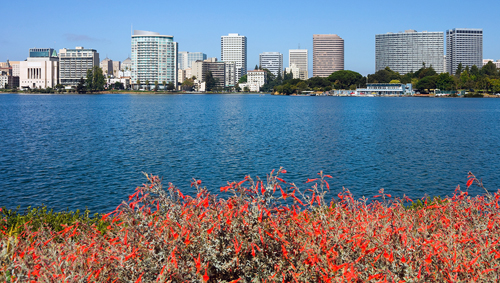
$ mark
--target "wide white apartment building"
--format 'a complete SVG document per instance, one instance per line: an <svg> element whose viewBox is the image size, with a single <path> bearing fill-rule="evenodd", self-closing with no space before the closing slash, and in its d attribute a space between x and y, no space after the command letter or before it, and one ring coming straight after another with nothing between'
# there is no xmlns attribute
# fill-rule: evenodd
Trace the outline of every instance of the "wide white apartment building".
<svg viewBox="0 0 500 283"><path fill-rule="evenodd" d="M282 75L283 67L283 54L282 54L278 52L264 52L260 54L259 55L259 64L260 68L264 69L268 69L275 77L278 77L278 73Z"/></svg>
<svg viewBox="0 0 500 283"><path fill-rule="evenodd" d="M221 61L226 62L234 62L236 65L236 69L237 81L241 77L245 75L247 71L247 40L246 36L240 35L236 33L230 33L226 36L221 36Z"/></svg>
<svg viewBox="0 0 500 283"><path fill-rule="evenodd" d="M444 67L443 61L444 51L444 32L418 32L414 30L406 30L405 32L381 34L375 35L376 71L382 70L388 67L392 70L403 75L411 72L415 72L423 67L423 63L427 67L431 67L438 73L444 73Z"/></svg>
<svg viewBox="0 0 500 283"><path fill-rule="evenodd" d="M55 50L51 48L33 48L29 50L29 56L26 61L20 61L19 66L19 80L20 88L24 89L47 88L53 88L59 83L59 59Z"/></svg>
<svg viewBox="0 0 500 283"><path fill-rule="evenodd" d="M495 60L492 59L483 59L483 63L482 66L485 66L488 62L492 62L496 67L498 69L500 69L500 60L493 61Z"/></svg>
<svg viewBox="0 0 500 283"><path fill-rule="evenodd" d="M173 36L167 35L161 35L156 32L135 30L131 38L132 53L131 54L131 83L139 87L146 87L146 82L149 82L149 87L153 87L156 80L161 86L163 82L177 84L178 44L174 40ZM139 85L136 84L139 80Z"/></svg>
<svg viewBox="0 0 500 283"><path fill-rule="evenodd" d="M247 81L246 85L249 89L249 90L253 92L257 92L260 91L260 87L262 87L266 82L266 71L262 70L251 70L247 72Z"/></svg>
<svg viewBox="0 0 500 283"><path fill-rule="evenodd" d="M178 54L178 69L183 70L187 69L192 67L192 63L198 61L198 60L203 61L207 59L207 55L201 52L195 52L179 51Z"/></svg>
<svg viewBox="0 0 500 283"><path fill-rule="evenodd" d="M87 70L91 69L95 66L100 66L99 54L96 50L92 49L86 49L83 47L77 47L74 49L60 49L59 54L59 75L60 83L65 86L77 86L81 78L85 79L87 74Z"/></svg>
<svg viewBox="0 0 500 283"><path fill-rule="evenodd" d="M296 68L299 68L299 78L302 80L306 80L309 78L308 73L308 50L306 49L290 49L289 52L289 68L292 68L294 64ZM295 75L294 73L294 77L295 79Z"/></svg>
<svg viewBox="0 0 500 283"><path fill-rule="evenodd" d="M455 28L456 29L447 30L446 35L446 60L447 72L454 75L460 63L461 63L464 70L466 66L471 67L475 64L479 69L482 65L483 55L483 29Z"/></svg>

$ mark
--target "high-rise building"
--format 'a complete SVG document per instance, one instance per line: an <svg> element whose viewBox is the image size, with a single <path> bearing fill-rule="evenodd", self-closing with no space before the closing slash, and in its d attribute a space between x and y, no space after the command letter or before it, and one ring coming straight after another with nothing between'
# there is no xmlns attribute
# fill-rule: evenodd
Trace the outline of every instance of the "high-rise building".
<svg viewBox="0 0 500 283"><path fill-rule="evenodd" d="M145 86L148 81L149 87L153 86L156 80L160 85L164 82L169 83L173 83L176 87L178 78L177 73L178 55L177 57L178 43L173 41L173 36L167 35L161 35L155 32L135 30L131 38L132 51L131 56L131 75L132 83L138 87ZM136 84L139 80L139 85Z"/></svg>
<svg viewBox="0 0 500 283"><path fill-rule="evenodd" d="M77 86L81 78L85 79L87 74L87 70L91 69L95 66L99 66L99 54L96 50L92 49L86 49L83 47L77 47L74 49L60 49L59 54L59 77L61 85L70 86Z"/></svg>
<svg viewBox="0 0 500 283"><path fill-rule="evenodd" d="M183 70L187 69L192 67L192 63L196 61L201 60L202 61L207 59L207 55L201 52L195 52L179 51L178 54L178 69Z"/></svg>
<svg viewBox="0 0 500 283"><path fill-rule="evenodd" d="M344 69L344 40L336 34L313 34L313 76L323 77L327 77L334 72Z"/></svg>
<svg viewBox="0 0 500 283"><path fill-rule="evenodd" d="M444 32L418 32L414 30L406 30L405 32L381 34L375 35L376 71L382 70L388 67L392 70L403 75L411 72L415 72L423 67L423 63L427 67L431 67L438 73L443 73L444 39Z"/></svg>
<svg viewBox="0 0 500 283"><path fill-rule="evenodd" d="M259 65L261 69L268 69L276 78L280 73L282 76L283 66L283 56L281 53L277 52L264 52L260 54L259 55Z"/></svg>
<svg viewBox="0 0 500 283"><path fill-rule="evenodd" d="M290 49L289 52L289 68L292 68L294 64L299 70L299 78L302 80L307 80L309 76L308 75L308 50L306 49Z"/></svg>
<svg viewBox="0 0 500 283"><path fill-rule="evenodd" d="M241 77L245 75L247 70L247 37L243 36L236 33L230 33L226 36L221 36L221 61L228 62L232 62L236 63L236 67L237 81Z"/></svg>
<svg viewBox="0 0 500 283"><path fill-rule="evenodd" d="M446 60L447 72L453 75L461 62L463 69L467 66L471 67L475 65L479 68L481 67L483 58L483 29L454 28L456 29L447 30L446 35Z"/></svg>
<svg viewBox="0 0 500 283"><path fill-rule="evenodd" d="M29 57L24 61L20 61L20 75L19 79L21 88L27 89L55 87L58 83L59 79L59 59L55 50L51 48L33 48L29 50Z"/></svg>

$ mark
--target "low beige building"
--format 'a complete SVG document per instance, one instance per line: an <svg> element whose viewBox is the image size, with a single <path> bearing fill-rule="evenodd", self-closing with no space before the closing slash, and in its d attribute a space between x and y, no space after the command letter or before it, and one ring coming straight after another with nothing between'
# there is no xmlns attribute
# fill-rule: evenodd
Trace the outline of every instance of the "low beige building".
<svg viewBox="0 0 500 283"><path fill-rule="evenodd" d="M29 56L26 61L21 61L19 65L20 73L19 79L20 87L24 89L47 88L53 88L57 85L59 80L58 76L59 72L59 59L55 50L51 48L33 48L29 50Z"/></svg>
<svg viewBox="0 0 500 283"><path fill-rule="evenodd" d="M113 75L113 61L110 59L106 57L105 59L100 62L100 66L105 76L109 76Z"/></svg>
<svg viewBox="0 0 500 283"><path fill-rule="evenodd" d="M112 70L112 74L116 79L119 75L119 73L121 69L121 62L119 61L113 61L112 65L113 71Z"/></svg>

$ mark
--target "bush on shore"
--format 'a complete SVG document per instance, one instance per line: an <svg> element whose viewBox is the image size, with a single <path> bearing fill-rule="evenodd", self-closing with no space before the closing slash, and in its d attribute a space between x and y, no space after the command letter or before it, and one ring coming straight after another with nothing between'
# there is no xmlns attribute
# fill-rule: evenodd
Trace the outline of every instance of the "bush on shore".
<svg viewBox="0 0 500 283"><path fill-rule="evenodd" d="M320 173L318 178L306 180L309 188L303 191L282 179L286 171L281 169L268 175L266 181L247 177L242 181L229 183L220 190L232 193L232 197L223 199L211 194L195 179L192 184L197 190L197 196L186 196L170 183L164 190L161 180L154 176L148 176L148 183L141 187L113 212L102 216L99 222L83 221L60 225L62 230L44 224L34 229L28 220L18 235L10 235L5 224L0 237L0 280L10 282L42 281L89 282L342 282L491 282L499 280L500 250L500 192L473 197L458 187L453 196L415 204L408 198L395 198L381 190L372 202L364 198L357 201L346 188L330 202L325 202L324 196L329 187L328 180L331 176ZM467 185L482 184L474 175L470 174ZM105 222L107 226L102 230L99 225Z"/></svg>

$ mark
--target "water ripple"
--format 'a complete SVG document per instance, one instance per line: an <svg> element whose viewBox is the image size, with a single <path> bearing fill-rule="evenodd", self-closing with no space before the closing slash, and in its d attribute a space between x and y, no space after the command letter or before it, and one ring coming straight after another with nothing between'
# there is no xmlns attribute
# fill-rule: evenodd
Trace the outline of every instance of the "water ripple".
<svg viewBox="0 0 500 283"><path fill-rule="evenodd" d="M200 179L214 193L228 181L241 180L246 175L265 177L267 173L282 166L289 172L286 178L305 188L304 181L322 171L335 177L331 182L332 197L345 186L357 196L374 196L381 187L394 195L420 198L426 195L451 195L457 184L464 184L468 170L482 177L487 187L496 191L500 178L496 171L500 158L497 146L500 142L500 100L490 99L351 98L343 97L286 97L246 95L26 95L2 94L0 98L0 200L0 206L11 208L45 204L57 210L89 208L99 212L110 211L146 180L141 172L157 174L189 193L191 178ZM471 193L482 193L473 187Z"/></svg>

